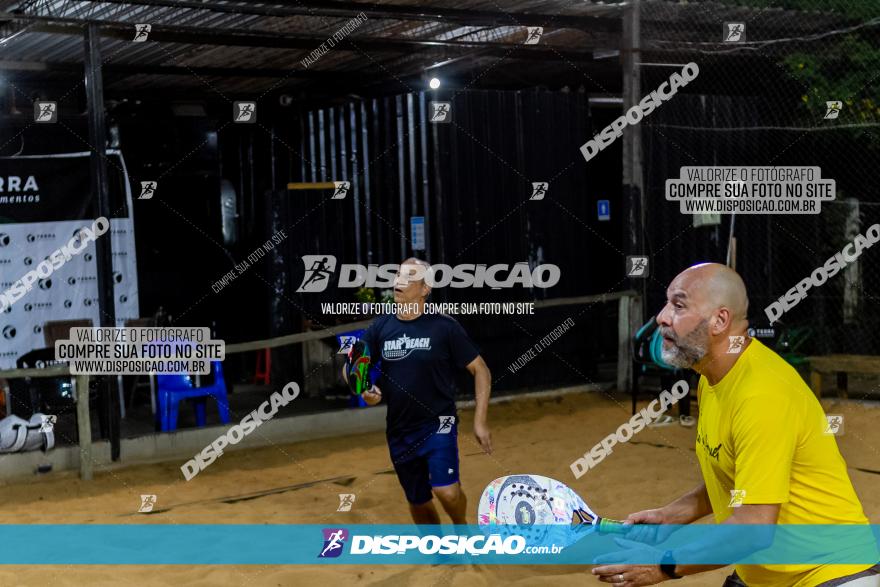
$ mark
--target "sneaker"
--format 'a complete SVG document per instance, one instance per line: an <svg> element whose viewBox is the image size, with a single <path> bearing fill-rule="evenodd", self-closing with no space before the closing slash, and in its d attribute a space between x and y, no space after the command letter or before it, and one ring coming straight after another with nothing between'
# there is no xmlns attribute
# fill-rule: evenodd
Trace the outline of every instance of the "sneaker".
<svg viewBox="0 0 880 587"><path fill-rule="evenodd" d="M663 415L663 416L654 422L648 425L649 428L663 427L671 425L676 421L672 416L667 415Z"/></svg>
<svg viewBox="0 0 880 587"><path fill-rule="evenodd" d="M694 426L696 422L695 418L691 416L681 415L679 419L680 425L687 428L690 428Z"/></svg>

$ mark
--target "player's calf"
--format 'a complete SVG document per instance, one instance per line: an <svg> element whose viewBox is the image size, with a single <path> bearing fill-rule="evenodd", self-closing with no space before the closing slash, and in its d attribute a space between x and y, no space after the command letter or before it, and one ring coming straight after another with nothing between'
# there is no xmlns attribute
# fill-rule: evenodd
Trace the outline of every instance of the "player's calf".
<svg viewBox="0 0 880 587"><path fill-rule="evenodd" d="M450 485L431 488L436 496L454 524L467 524L466 516L467 504L467 500L466 496L462 490L459 482Z"/></svg>
<svg viewBox="0 0 880 587"><path fill-rule="evenodd" d="M426 502L421 504L409 504L410 513L414 523L418 525L440 525L440 518L432 499Z"/></svg>

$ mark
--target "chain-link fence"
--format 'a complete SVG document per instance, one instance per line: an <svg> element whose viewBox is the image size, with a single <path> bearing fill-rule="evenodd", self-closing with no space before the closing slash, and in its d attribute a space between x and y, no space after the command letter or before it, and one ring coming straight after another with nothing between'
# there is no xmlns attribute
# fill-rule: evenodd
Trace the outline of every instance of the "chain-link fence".
<svg viewBox="0 0 880 587"><path fill-rule="evenodd" d="M691 60L699 65L699 77L641 122L644 184L645 247L653 266L645 287L647 317L664 304L666 284L682 269L700 261L725 262L731 254L750 291L750 322L761 337L770 325L765 309L879 219L871 172L880 164L880 104L875 104L880 51L874 48L880 34L880 3L849 5L796 1L784 3L640 3L640 95L646 95ZM606 104L597 108L583 88L576 92L480 92L472 90L410 94L303 113L298 138L304 158L294 176L300 181L352 180L352 206L331 223L302 230L303 246L332 243L331 253L362 262L392 263L412 252L407 226L410 215L426 215L428 255L433 262L555 262L566 277L552 292L509 292L503 296L517 300L604 293L625 288L621 239L626 211L618 205L620 141L591 163L567 156L619 114ZM836 201L824 205L820 214L778 214L699 216L680 214L678 204L665 200L665 180L678 177L681 166L815 166L836 183ZM873 307L880 278L873 268L875 251L868 251L780 317L767 343L795 356L836 353L872 354L880 350L880 335ZM540 324L497 323L461 318L486 345L485 352L500 366L539 331L551 328L564 317L555 316ZM531 369L507 378L501 386L573 381L580 377L574 369ZM596 377L598 359L616 351L611 334L608 346L587 350L579 343L565 349ZM426 118L430 100L449 100L453 113L452 124L435 125ZM546 207L526 201L533 180L551 180ZM614 211L611 222L596 221L596 200L609 197ZM612 334L617 314L610 304L590 324L606 323ZM481 292L441 292L442 300L461 301ZM296 284L304 268L290 266ZM840 110L829 114L828 102L840 102ZM517 120L516 135L509 134L510 119ZM737 30L738 40L727 40Z"/></svg>
<svg viewBox="0 0 880 587"><path fill-rule="evenodd" d="M643 62L698 63L701 74L687 88L689 95L678 94L642 123L645 180L646 238L658 280L648 286L648 314L659 309L666 295L660 282L668 283L681 269L700 261L725 262L734 235L736 267L749 287L751 326L761 329L770 326L764 310L880 219L880 205L874 180L880 161L880 105L875 101L880 87L880 2L822 2L793 0L784 2L703 3L684 6L661 1L642 4ZM836 201L822 205L821 214L723 215L713 218L681 214L677 203L665 201L665 180L679 177L680 166L819 166L822 177L836 181ZM775 344L779 345L779 335L795 333L798 354L877 354L880 349L880 326L876 305L879 285L876 250L870 249L821 285L812 287L805 298L777 321ZM662 82L674 69L642 64L642 95ZM741 34L739 41L726 41L732 30Z"/></svg>

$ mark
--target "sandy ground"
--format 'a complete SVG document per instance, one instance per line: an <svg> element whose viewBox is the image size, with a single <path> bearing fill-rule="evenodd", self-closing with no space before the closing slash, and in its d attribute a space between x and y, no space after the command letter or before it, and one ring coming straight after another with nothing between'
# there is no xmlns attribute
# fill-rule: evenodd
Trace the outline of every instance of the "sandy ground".
<svg viewBox="0 0 880 587"><path fill-rule="evenodd" d="M325 524L410 522L401 490L392 471L382 432L364 435L227 453L192 481L184 482L177 462L98 473L92 482L81 482L72 472L24 484L4 484L0 523L302 523ZM700 482L694 449L694 430L677 426L644 430L579 480L575 480L568 465L629 417L628 401L617 395L619 401L600 394L578 394L548 399L532 399L491 406L490 414L496 450L492 456L483 455L470 435L472 411L464 411L460 441L462 481L469 498L469 511L474 512L481 491L488 482L501 475L530 472L555 477L573 486L597 512L610 517L623 517L631 511L663 505ZM284 586L288 585L459 586L521 585L526 586L603 585L589 575L588 566L418 566L200 566L8 566L0 568L0 585L199 585ZM873 523L880 523L880 408L826 402L826 412L845 415L844 435L838 439L866 512ZM729 570L718 570L676 582L681 586L719 586ZM137 514L141 493L158 495L157 514ZM338 493L356 493L356 501L352 512L337 513ZM229 499L247 495L255 498L242 501Z"/></svg>

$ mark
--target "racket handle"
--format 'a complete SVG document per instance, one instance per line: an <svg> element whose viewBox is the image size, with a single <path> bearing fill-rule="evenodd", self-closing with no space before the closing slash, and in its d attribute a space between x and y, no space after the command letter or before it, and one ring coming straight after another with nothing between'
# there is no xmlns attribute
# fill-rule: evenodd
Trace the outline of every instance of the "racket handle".
<svg viewBox="0 0 880 587"><path fill-rule="evenodd" d="M607 533L622 534L627 532L628 528L624 526L624 522L622 521L604 518L599 518L597 525L599 533Z"/></svg>

